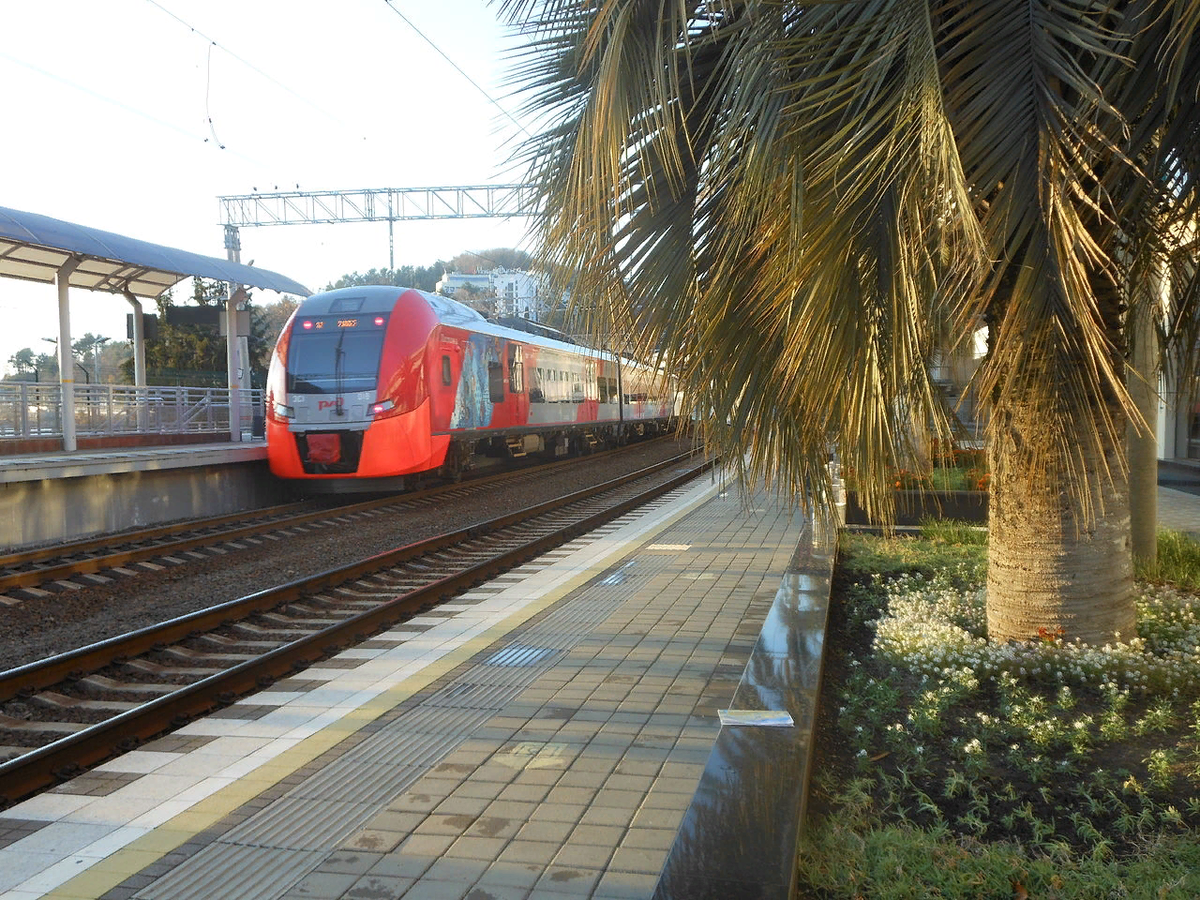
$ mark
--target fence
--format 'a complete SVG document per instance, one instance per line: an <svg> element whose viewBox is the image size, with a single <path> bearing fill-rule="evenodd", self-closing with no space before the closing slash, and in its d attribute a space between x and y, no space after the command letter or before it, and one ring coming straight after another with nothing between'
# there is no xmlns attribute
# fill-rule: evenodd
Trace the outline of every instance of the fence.
<svg viewBox="0 0 1200 900"><path fill-rule="evenodd" d="M74 418L77 437L147 434L230 434L230 389L216 388L89 384L74 386ZM32 439L62 437L62 388L57 384L26 382L0 382L0 439ZM239 390L239 421L241 433L261 436L264 398L262 389Z"/></svg>

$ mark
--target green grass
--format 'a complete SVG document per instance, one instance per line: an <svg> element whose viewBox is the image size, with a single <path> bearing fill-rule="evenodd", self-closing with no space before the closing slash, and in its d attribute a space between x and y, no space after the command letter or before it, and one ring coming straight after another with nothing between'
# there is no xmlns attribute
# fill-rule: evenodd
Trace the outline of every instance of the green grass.
<svg viewBox="0 0 1200 900"><path fill-rule="evenodd" d="M801 856L801 895L826 898L993 897L1002 898L1199 897L1200 888L1200 622L1196 584L1200 582L1200 553L1178 534L1160 536L1160 563L1154 583L1140 583L1139 634L1126 643L1100 648L1066 645L1052 637L1029 645L992 646L985 640L983 600L986 548L977 529L955 524L929 524L916 539L843 535L835 583L808 832Z"/></svg>
<svg viewBox="0 0 1200 900"><path fill-rule="evenodd" d="M923 521L919 536L886 538L865 534L842 532L839 538L841 572L858 580L868 579L875 574L887 578L907 573L920 573L928 577L955 567L966 566L965 576L973 580L980 580L984 577L986 562L981 549L986 547L986 530L966 522L927 519Z"/></svg>
<svg viewBox="0 0 1200 900"><path fill-rule="evenodd" d="M935 543L966 547L987 545L987 528L968 522L926 518L921 521L921 539Z"/></svg>
<svg viewBox="0 0 1200 900"><path fill-rule="evenodd" d="M1117 860L1059 852L1032 854L1020 844L951 839L949 833L913 827L867 828L859 835L852 823L838 823L822 830L816 841L809 844L804 868L807 884L800 897L860 897L875 900L911 900L915 898L995 898L999 900L1066 898L1153 898L1159 900L1195 900L1198 873L1200 869L1200 843L1186 838L1165 838L1131 858Z"/></svg>
<svg viewBox="0 0 1200 900"><path fill-rule="evenodd" d="M1155 566L1139 565L1137 571L1138 577L1151 582L1171 584L1193 590L1200 590L1200 542L1182 533L1164 530L1159 531L1157 543L1157 561Z"/></svg>

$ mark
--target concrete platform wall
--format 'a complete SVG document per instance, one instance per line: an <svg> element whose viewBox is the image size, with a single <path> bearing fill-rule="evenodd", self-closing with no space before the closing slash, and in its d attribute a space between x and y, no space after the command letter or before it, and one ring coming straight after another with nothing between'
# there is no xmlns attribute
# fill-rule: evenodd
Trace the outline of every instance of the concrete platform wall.
<svg viewBox="0 0 1200 900"><path fill-rule="evenodd" d="M0 550L9 551L37 545L77 540L101 534L146 527L184 519L225 514L287 502L293 498L289 488L270 474L265 458L252 461L17 481L0 484Z"/></svg>

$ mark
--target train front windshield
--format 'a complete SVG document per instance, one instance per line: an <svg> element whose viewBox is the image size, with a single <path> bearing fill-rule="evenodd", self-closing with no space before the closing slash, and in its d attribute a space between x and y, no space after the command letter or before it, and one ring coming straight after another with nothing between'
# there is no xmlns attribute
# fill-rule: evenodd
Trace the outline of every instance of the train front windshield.
<svg viewBox="0 0 1200 900"><path fill-rule="evenodd" d="M386 323L373 317L365 321L353 319L307 319L296 322L288 346L286 390L290 393L319 394L362 392L376 389Z"/></svg>

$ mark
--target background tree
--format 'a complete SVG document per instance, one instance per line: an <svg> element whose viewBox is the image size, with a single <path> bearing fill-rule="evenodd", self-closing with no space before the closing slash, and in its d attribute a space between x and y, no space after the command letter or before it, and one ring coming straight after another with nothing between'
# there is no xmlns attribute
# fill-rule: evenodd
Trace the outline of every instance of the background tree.
<svg viewBox="0 0 1200 900"><path fill-rule="evenodd" d="M132 360L133 349L131 341L111 340L99 347L99 360L102 383L123 384L132 384L132 377L126 374L126 362Z"/></svg>
<svg viewBox="0 0 1200 900"><path fill-rule="evenodd" d="M105 344L109 342L110 338L88 332L73 342L72 349L90 383L101 383L102 372L100 367L101 351Z"/></svg>
<svg viewBox="0 0 1200 900"><path fill-rule="evenodd" d="M448 265L449 271L473 274L500 268L511 270L528 271L534 266L534 258L528 252L512 248L493 248L481 251L467 251L454 256Z"/></svg>
<svg viewBox="0 0 1200 900"><path fill-rule="evenodd" d="M325 290L330 290L361 285L389 285L414 288L434 293L438 281L448 272L476 273L498 268L517 270L529 270L534 264L534 258L527 252L511 248L494 248L476 252L466 251L455 256L448 262L440 260L428 266L403 266L396 269L371 269L364 273L349 273L326 285Z"/></svg>
<svg viewBox="0 0 1200 900"><path fill-rule="evenodd" d="M40 353L35 356L35 364L39 373L39 378L49 381L59 381L59 365L57 355L53 353Z"/></svg>
<svg viewBox="0 0 1200 900"><path fill-rule="evenodd" d="M145 341L147 378L149 384L166 385L227 387L226 340L220 333L219 324L169 324L170 314L175 305L171 290L157 297L158 338ZM197 278L193 282L192 299L196 306L212 309L219 315L223 313L227 289L223 282ZM133 384L133 362L131 358L123 366L124 377Z"/></svg>
<svg viewBox="0 0 1200 900"><path fill-rule="evenodd" d="M453 299L477 311L486 317L494 317L497 313L497 294L494 288L484 288L469 284L465 284L455 290Z"/></svg>
<svg viewBox="0 0 1200 900"><path fill-rule="evenodd" d="M362 274L356 272L344 275L336 281L327 285L326 290L362 285L392 285L402 287L409 287L430 292L435 290L436 284L446 270L446 265L440 261L431 266L423 267L403 266L397 269L372 269Z"/></svg>
<svg viewBox="0 0 1200 900"><path fill-rule="evenodd" d="M285 296L276 302L252 307L252 328L255 338L255 344L252 356L254 370L264 383L271 356L278 338L291 315L299 305L296 299Z"/></svg>
<svg viewBox="0 0 1200 900"><path fill-rule="evenodd" d="M72 346L71 358L74 378L77 383L90 384L92 379L92 372L80 359L81 347L79 339ZM42 355L54 360L53 368L54 378L58 379L59 370L57 349L54 353ZM58 342L57 338L43 338L44 341L57 347ZM91 347L90 337L88 342L84 347Z"/></svg>
<svg viewBox="0 0 1200 900"><path fill-rule="evenodd" d="M9 376L9 380L40 381L40 372L36 356L31 348L23 348L12 355L7 362L15 371L14 375Z"/></svg>
<svg viewBox="0 0 1200 900"><path fill-rule="evenodd" d="M1117 3L894 0L808 4L778 0L693 5L624 0L582 6L569 0L508 0L501 5L531 40L516 78L530 89L528 107L548 125L525 148L532 181L540 185L546 258L579 273L575 294L593 306L596 332L631 334L643 350L667 354L693 395L733 429L710 428L708 438L748 475L776 480L797 493L827 483L826 454L835 446L876 509L889 511L889 472L919 463L924 436L950 436L928 366L944 335L965 340L977 320L989 327L989 351L975 386L986 407L990 464L988 626L991 639L1035 638L1040 627L1094 643L1135 633L1124 444L1126 424L1145 427L1125 387L1129 305L1147 302L1122 271L1123 261L1152 243L1159 258L1173 255L1186 233L1170 223L1195 220L1200 124L1200 4L1195 0L1132 0Z"/></svg>
<svg viewBox="0 0 1200 900"><path fill-rule="evenodd" d="M81 380L86 372L90 380L94 382L98 355L101 383L121 383L124 376L123 367L132 352L128 343L112 341L108 338L98 339L90 333L73 344L77 362L76 374ZM7 377L11 380L41 381L49 383L58 381L58 363L56 354L35 354L31 348L24 348L9 358L9 364L15 369L15 374Z"/></svg>

